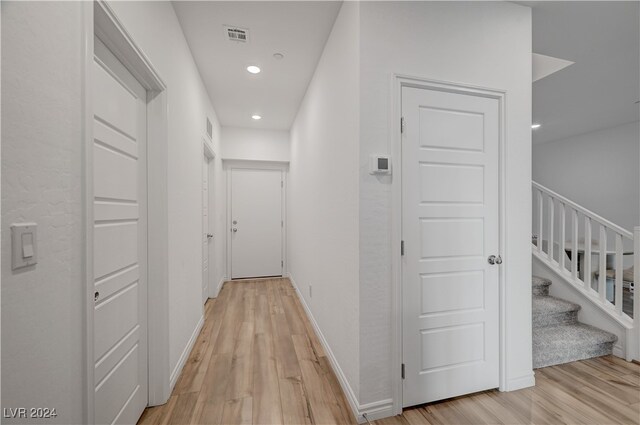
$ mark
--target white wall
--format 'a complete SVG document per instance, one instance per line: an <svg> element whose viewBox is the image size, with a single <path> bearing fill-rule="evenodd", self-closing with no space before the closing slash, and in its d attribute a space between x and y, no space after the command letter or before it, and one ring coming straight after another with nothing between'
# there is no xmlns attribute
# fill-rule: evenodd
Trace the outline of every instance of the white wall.
<svg viewBox="0 0 640 425"><path fill-rule="evenodd" d="M59 416L51 422L74 424L83 422L84 375L82 353L84 345L84 281L81 262L83 257L82 212L82 103L81 94L82 2L2 2L2 129L2 407L56 407ZM112 2L111 6L167 84L168 110L168 185L170 309L170 366L174 369L202 315L201 294L201 191L202 137L205 132L205 115L214 121L214 147L218 155L215 165L215 188L219 206L224 204L224 185L220 160L220 132L215 115L171 5L167 2ZM15 272L10 270L10 223L33 220L38 223L39 263L33 268ZM223 234L224 207L215 212L217 233ZM219 257L216 262L219 278L224 274L224 258ZM216 251L220 257L224 251L223 238L218 238Z"/></svg>
<svg viewBox="0 0 640 425"><path fill-rule="evenodd" d="M359 4L355 2L344 2L291 130L291 157L288 194L288 245L290 274L309 307L349 384L357 397L359 378L358 340L359 336L358 289L359 274L358 253L358 172L357 167L359 131ZM308 290L313 285L312 298Z"/></svg>
<svg viewBox="0 0 640 425"><path fill-rule="evenodd" d="M223 126L221 130L222 146L222 157L226 159L258 160L273 161L289 161L290 157L290 134L288 130L270 130Z"/></svg>
<svg viewBox="0 0 640 425"><path fill-rule="evenodd" d="M81 4L72 2L56 3L2 2L2 135L2 407L56 407L59 416L50 423L73 424L82 423L83 377L82 357L83 343L84 280L82 276L81 159ZM36 266L15 272L11 272L11 239L9 227L13 222L35 221L38 225L38 262Z"/></svg>
<svg viewBox="0 0 640 425"><path fill-rule="evenodd" d="M214 150L218 153L214 165L214 188L219 205L224 205L224 184L220 155L220 127L172 6L170 2L114 2L110 3L115 12L167 84L168 110L168 171L169 259L169 278L170 366L173 374L177 373L176 367L203 313L201 298L202 278L201 217L201 172L203 152L202 138L206 129L206 117L210 116L214 129ZM224 247L223 238L215 238L215 248L218 258L215 263L217 277L211 280L217 283L224 274ZM215 234L224 235L224 207L215 210Z"/></svg>
<svg viewBox="0 0 640 425"><path fill-rule="evenodd" d="M359 154L360 208L359 222L360 272L360 403L377 403L381 405L391 398L391 374L400 372L390 369L391 341L391 226L391 179L379 179L367 173L369 154L391 152L392 137L390 119L392 73L397 73L432 79L506 90L506 214L507 240L503 255L507 272L506 281L507 389L533 384L531 345L531 256L530 249L531 191L531 12L529 8L505 2L362 2L361 10L360 150ZM394 158L394 169L399 170L400 158Z"/></svg>
<svg viewBox="0 0 640 425"><path fill-rule="evenodd" d="M637 163L640 152L640 122L634 122L565 139L533 145L533 179L543 185L630 231L640 223L640 168Z"/></svg>

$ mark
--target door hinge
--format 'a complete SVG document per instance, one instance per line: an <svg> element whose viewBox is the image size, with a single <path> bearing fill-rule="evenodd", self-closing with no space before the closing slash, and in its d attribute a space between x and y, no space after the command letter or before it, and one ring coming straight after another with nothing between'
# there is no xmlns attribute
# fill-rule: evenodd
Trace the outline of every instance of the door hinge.
<svg viewBox="0 0 640 425"><path fill-rule="evenodd" d="M283 260L281 260L281 266L283 269Z"/></svg>
<svg viewBox="0 0 640 425"><path fill-rule="evenodd" d="M284 226L283 221L281 221L281 226L283 229Z"/></svg>
<svg viewBox="0 0 640 425"><path fill-rule="evenodd" d="M400 125L401 133L404 133L405 127L405 121L404 117L401 117L400 120Z"/></svg>
<svg viewBox="0 0 640 425"><path fill-rule="evenodd" d="M281 188L283 188L283 182L281 179Z"/></svg>
<svg viewBox="0 0 640 425"><path fill-rule="evenodd" d="M401 378L404 379L405 379L405 366L404 362L401 366Z"/></svg>
<svg viewBox="0 0 640 425"><path fill-rule="evenodd" d="M404 242L402 239L401 244L401 256L404 256Z"/></svg>

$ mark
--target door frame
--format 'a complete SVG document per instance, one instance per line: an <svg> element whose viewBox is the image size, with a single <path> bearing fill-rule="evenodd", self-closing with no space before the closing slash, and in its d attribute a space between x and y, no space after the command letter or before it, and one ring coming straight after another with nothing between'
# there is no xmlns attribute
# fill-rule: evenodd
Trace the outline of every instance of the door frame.
<svg viewBox="0 0 640 425"><path fill-rule="evenodd" d="M499 252L504 258L507 251L506 240L506 145L506 91L458 83L442 81L426 78L400 74L393 74L391 78L389 118L391 133L388 150L391 154L393 174L391 189L392 206L391 219L392 281L391 349L392 409L394 415L401 414L403 407L403 380L401 376L403 343L402 338L403 312L402 285L402 258L401 251L402 229L402 138L401 131L402 99L401 95L403 87L409 87L453 93L480 96L498 100L499 106L499 225ZM506 271L509 265L507 260L499 269L499 387L502 392L506 389L506 367L507 361L505 340L506 336L506 292L505 281Z"/></svg>
<svg viewBox="0 0 640 425"><path fill-rule="evenodd" d="M226 181L226 217L225 221L226 229L225 233L226 241L226 268L228 275L228 279L232 280L232 250L230 234L232 226L231 224L232 216L231 170L236 169L263 170L280 170L282 173L282 192L281 207L283 224L282 229L282 246L281 257L283 262L282 271L282 277L288 276L287 247L287 219L286 208L287 180L289 165L288 161L245 160L239 159L227 159L223 158L223 167L225 171Z"/></svg>
<svg viewBox="0 0 640 425"><path fill-rule="evenodd" d="M84 332L85 339L83 352L85 396L83 412L84 422L90 425L94 419L94 354L93 243L94 239L93 170L93 87L94 35L98 37L124 65L147 91L147 293L148 383L148 405L157 405L165 403L170 395L168 291L168 250L167 177L166 168L168 157L167 114L167 86L147 57L130 35L109 4L102 0L82 3L82 112L82 177L81 181L83 198L82 211L84 253L82 276L85 281Z"/></svg>
<svg viewBox="0 0 640 425"><path fill-rule="evenodd" d="M215 220L212 221L212 217L215 217L213 209L211 206L213 200L215 200L215 193L212 193L214 185L212 183L212 179L214 175L211 168L214 164L216 156L215 152L212 146L212 142L207 135L202 137L203 149L203 155L207 160L207 166L208 204L208 218L209 216L208 231L213 233ZM211 282L211 277L216 276L215 269L212 275L212 268L215 264L215 255L213 251L215 248L215 241L208 241L209 245L208 250L208 272L207 293L207 298L213 298L217 297L217 282ZM204 250L203 252L203 262L204 260ZM204 234L203 229L200 233ZM215 233L212 239L215 239Z"/></svg>

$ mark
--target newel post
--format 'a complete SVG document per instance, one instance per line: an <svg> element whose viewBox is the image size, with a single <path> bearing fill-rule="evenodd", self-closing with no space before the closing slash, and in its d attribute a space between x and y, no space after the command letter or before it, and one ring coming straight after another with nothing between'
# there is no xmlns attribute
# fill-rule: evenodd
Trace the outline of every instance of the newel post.
<svg viewBox="0 0 640 425"><path fill-rule="evenodd" d="M636 226L634 229L634 286L633 301L633 307L634 325L631 344L632 358L636 360L640 360L640 292L638 285L640 282L640 226Z"/></svg>

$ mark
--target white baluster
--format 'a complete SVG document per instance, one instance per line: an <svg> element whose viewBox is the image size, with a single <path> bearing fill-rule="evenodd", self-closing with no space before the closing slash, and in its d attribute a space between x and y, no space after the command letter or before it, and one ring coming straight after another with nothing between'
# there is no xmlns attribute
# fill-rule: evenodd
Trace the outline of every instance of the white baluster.
<svg viewBox="0 0 640 425"><path fill-rule="evenodd" d="M566 270L565 261L566 252L565 254L566 222L566 217L565 204L561 202L560 205L560 223L559 248L558 257L560 267L563 274Z"/></svg>
<svg viewBox="0 0 640 425"><path fill-rule="evenodd" d="M548 228L549 232L548 241L548 255L549 261L553 263L554 257L553 259L554 247L554 215L555 201L553 197L549 196L549 221Z"/></svg>
<svg viewBox="0 0 640 425"><path fill-rule="evenodd" d="M572 208L572 242L571 240L572 254L571 256L572 260L572 277L575 282L578 278L578 253L577 251L579 226L578 219L578 211Z"/></svg>
<svg viewBox="0 0 640 425"><path fill-rule="evenodd" d="M604 226L600 224L599 241L599 274L598 289L601 301L604 302L606 301L606 248L607 244L606 237L606 230Z"/></svg>
<svg viewBox="0 0 640 425"><path fill-rule="evenodd" d="M582 271L585 288L589 291L591 290L592 257L592 243L591 245L592 234L591 219L587 216L585 216L584 246L584 254L583 269Z"/></svg>
<svg viewBox="0 0 640 425"><path fill-rule="evenodd" d="M622 281L623 273L623 242L622 235L616 233L615 236L615 282L615 307L619 315L623 313L623 279Z"/></svg>
<svg viewBox="0 0 640 425"><path fill-rule="evenodd" d="M537 190L538 210L538 236L537 247L539 252L542 253L543 237L543 219L544 215L543 210L543 195L541 190Z"/></svg>

